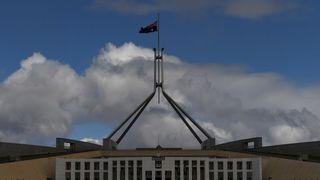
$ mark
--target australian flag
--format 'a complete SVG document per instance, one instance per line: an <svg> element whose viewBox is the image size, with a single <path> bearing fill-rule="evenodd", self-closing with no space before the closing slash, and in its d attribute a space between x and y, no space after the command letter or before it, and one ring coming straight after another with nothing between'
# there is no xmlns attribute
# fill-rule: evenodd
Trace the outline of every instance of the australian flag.
<svg viewBox="0 0 320 180"><path fill-rule="evenodd" d="M145 27L141 27L140 31L138 32L141 33L148 33L158 31L158 25L156 20L155 22Z"/></svg>

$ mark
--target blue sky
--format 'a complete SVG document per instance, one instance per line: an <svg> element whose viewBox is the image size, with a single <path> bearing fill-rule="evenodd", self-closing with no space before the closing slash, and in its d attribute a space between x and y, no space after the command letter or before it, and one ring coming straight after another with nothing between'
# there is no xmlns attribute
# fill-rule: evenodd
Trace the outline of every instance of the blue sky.
<svg viewBox="0 0 320 180"><path fill-rule="evenodd" d="M315 0L297 1L294 7L286 10L273 12L254 16L246 16L224 13L220 8L204 9L200 14L196 9L193 13L169 9L159 9L161 16L161 42L167 53L178 57L186 63L195 64L240 64L245 66L252 72L274 72L280 74L299 86L306 86L320 83L320 60L320 13L319 8L320 2ZM5 0L0 2L0 81L4 80L13 72L19 69L21 60L27 58L34 52L40 52L48 58L57 60L63 63L68 64L80 74L92 64L92 59L106 43L111 42L116 45L121 45L126 42L131 42L144 47L154 47L156 36L151 34L145 35L138 34L139 28L154 21L156 17L156 12L149 11L143 12L134 12L130 10L113 7L108 7L108 0L103 5L103 0L57 0L53 1L35 0L22 1L14 0ZM81 130L89 126L96 130L102 127L98 124L81 124L76 126L71 137L81 137ZM142 3L148 3L148 1L134 1L133 7ZM103 133L97 133L94 137L101 137Z"/></svg>

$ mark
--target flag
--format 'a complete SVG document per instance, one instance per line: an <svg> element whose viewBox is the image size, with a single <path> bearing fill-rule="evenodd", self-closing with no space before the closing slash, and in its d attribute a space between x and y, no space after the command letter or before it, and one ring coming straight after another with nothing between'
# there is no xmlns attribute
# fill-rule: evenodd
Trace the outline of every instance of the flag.
<svg viewBox="0 0 320 180"><path fill-rule="evenodd" d="M148 33L158 31L158 25L156 20L155 22L145 27L141 27L140 31L138 32L141 33Z"/></svg>

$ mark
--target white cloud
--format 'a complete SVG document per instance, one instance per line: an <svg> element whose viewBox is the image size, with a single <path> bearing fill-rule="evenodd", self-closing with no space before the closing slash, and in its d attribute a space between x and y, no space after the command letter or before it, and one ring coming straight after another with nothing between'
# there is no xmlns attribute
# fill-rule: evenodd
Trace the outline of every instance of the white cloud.
<svg viewBox="0 0 320 180"><path fill-rule="evenodd" d="M102 145L102 139L87 138L84 138L79 141L87 142L95 144Z"/></svg>
<svg viewBox="0 0 320 180"><path fill-rule="evenodd" d="M152 50L137 46L132 43L127 43L119 47L109 44L103 49L83 75L79 75L71 68L56 61L50 60L38 53L21 62L21 68L6 79L0 86L0 138L8 141L31 142L45 142L57 136L63 136L68 134L72 126L87 117L93 117L100 120L105 121L114 126L118 124L141 102L153 91L153 73ZM267 144L294 142L319 139L320 117L320 90L318 86L304 87L298 87L280 75L272 73L249 73L241 66L228 66L208 64L202 65L183 64L177 57L166 55L165 62L165 87L169 94L188 112L216 138L218 143L224 142L235 139L262 136ZM121 147L139 147L156 145L159 137L160 144L164 146L181 146L191 148L197 146L197 142L163 98L159 106L154 99L125 138Z"/></svg>

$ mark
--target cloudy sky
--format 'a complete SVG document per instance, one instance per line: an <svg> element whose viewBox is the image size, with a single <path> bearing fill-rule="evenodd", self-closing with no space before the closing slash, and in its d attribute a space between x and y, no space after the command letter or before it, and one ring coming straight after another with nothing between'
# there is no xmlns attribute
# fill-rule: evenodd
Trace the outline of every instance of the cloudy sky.
<svg viewBox="0 0 320 180"><path fill-rule="evenodd" d="M55 137L65 137L92 141L102 139L134 109L152 90L152 62L153 54L152 49L156 44L156 34L138 34L139 27L155 21L157 11L161 13L161 43L165 50L165 70L166 88L169 94L191 114L220 143L243 138L262 136L266 145L273 144L320 140L320 74L319 68L320 46L319 2L314 0L151 0L117 0L49 1L37 0L23 1L11 0L0 2L0 141L53 145ZM198 147L197 142L162 97L160 106L154 99L121 144L123 148L134 147L155 146L158 142L164 146L180 146L188 148Z"/></svg>

